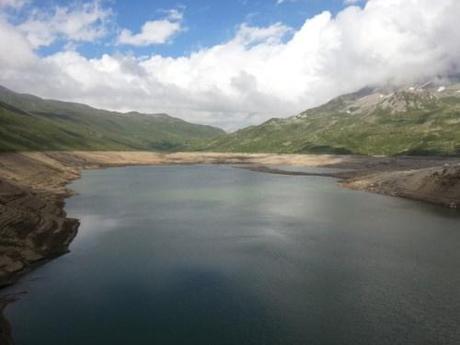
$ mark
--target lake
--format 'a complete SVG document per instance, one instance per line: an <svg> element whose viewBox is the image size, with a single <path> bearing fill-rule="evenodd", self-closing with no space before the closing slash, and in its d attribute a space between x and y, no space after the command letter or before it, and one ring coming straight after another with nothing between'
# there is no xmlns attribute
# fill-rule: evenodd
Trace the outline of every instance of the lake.
<svg viewBox="0 0 460 345"><path fill-rule="evenodd" d="M80 179L70 186L78 195L67 200L66 210L70 216L81 219L79 234L71 246L71 252L35 270L6 292L29 292L7 308L6 316L10 319L17 345L185 344L216 345L274 344L299 345L333 345L460 344L460 212L406 200L339 188L334 178L272 175L226 166L196 166L132 167L85 171Z"/></svg>

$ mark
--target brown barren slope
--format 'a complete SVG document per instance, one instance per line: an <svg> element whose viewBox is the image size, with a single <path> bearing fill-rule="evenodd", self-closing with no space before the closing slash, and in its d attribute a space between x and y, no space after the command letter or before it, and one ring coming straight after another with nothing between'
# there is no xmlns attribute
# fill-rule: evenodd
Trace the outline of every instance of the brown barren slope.
<svg viewBox="0 0 460 345"><path fill-rule="evenodd" d="M405 171L382 172L360 177L349 179L342 184L349 188L384 194L429 202L439 204L453 208L460 208L460 165L446 165L445 166Z"/></svg>

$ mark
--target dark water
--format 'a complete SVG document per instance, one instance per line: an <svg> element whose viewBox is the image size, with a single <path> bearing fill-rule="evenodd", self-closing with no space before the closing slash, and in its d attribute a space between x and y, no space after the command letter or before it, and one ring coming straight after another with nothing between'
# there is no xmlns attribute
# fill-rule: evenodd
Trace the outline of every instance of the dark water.
<svg viewBox="0 0 460 345"><path fill-rule="evenodd" d="M18 345L185 344L216 345L274 344L301 345L417 344L421 345L460 344L460 218L458 213L414 202L337 188L335 180L326 178L272 175L219 166L133 167L85 172L82 179L71 186L81 194L68 201L67 210L71 216L81 218L80 234L72 245L72 252L33 272L10 291L29 291L17 302L6 311Z"/></svg>

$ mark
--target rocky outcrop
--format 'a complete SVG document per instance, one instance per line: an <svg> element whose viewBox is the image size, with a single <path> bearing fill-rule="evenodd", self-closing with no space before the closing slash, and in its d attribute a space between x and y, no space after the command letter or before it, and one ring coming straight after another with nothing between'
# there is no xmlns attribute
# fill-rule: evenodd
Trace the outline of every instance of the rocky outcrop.
<svg viewBox="0 0 460 345"><path fill-rule="evenodd" d="M353 178L344 182L343 185L350 188L399 197L428 202L445 206L452 208L460 208L460 164L445 164L441 166L421 169L401 171L395 171L375 173L370 175Z"/></svg>
<svg viewBox="0 0 460 345"><path fill-rule="evenodd" d="M13 282L22 273L34 265L44 260L52 258L67 252L68 246L76 234L79 223L78 220L66 218L66 214L63 210L63 195L50 194L24 189L5 181L0 181L0 286L4 286Z"/></svg>

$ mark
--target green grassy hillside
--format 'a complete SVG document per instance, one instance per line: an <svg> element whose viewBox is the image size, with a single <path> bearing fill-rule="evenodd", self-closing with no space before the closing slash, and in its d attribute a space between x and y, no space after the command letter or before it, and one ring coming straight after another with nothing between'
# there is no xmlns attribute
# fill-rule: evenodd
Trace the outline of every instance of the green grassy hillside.
<svg viewBox="0 0 460 345"><path fill-rule="evenodd" d="M372 155L399 155L403 154L430 155L451 155L460 153L460 84L452 84L445 87L430 85L422 87L401 88L396 90L366 89L359 92L337 98L322 106L308 110L296 116L285 119L272 119L260 125L243 129L234 133L217 137L198 148L205 150L236 152L316 153L348 153Z"/></svg>
<svg viewBox="0 0 460 345"><path fill-rule="evenodd" d="M169 151L186 149L199 140L208 139L224 133L221 129L212 127L193 124L162 114L147 115L133 112L125 114L96 109L82 104L46 100L30 95L19 94L0 86L0 151L35 150L150 150Z"/></svg>

